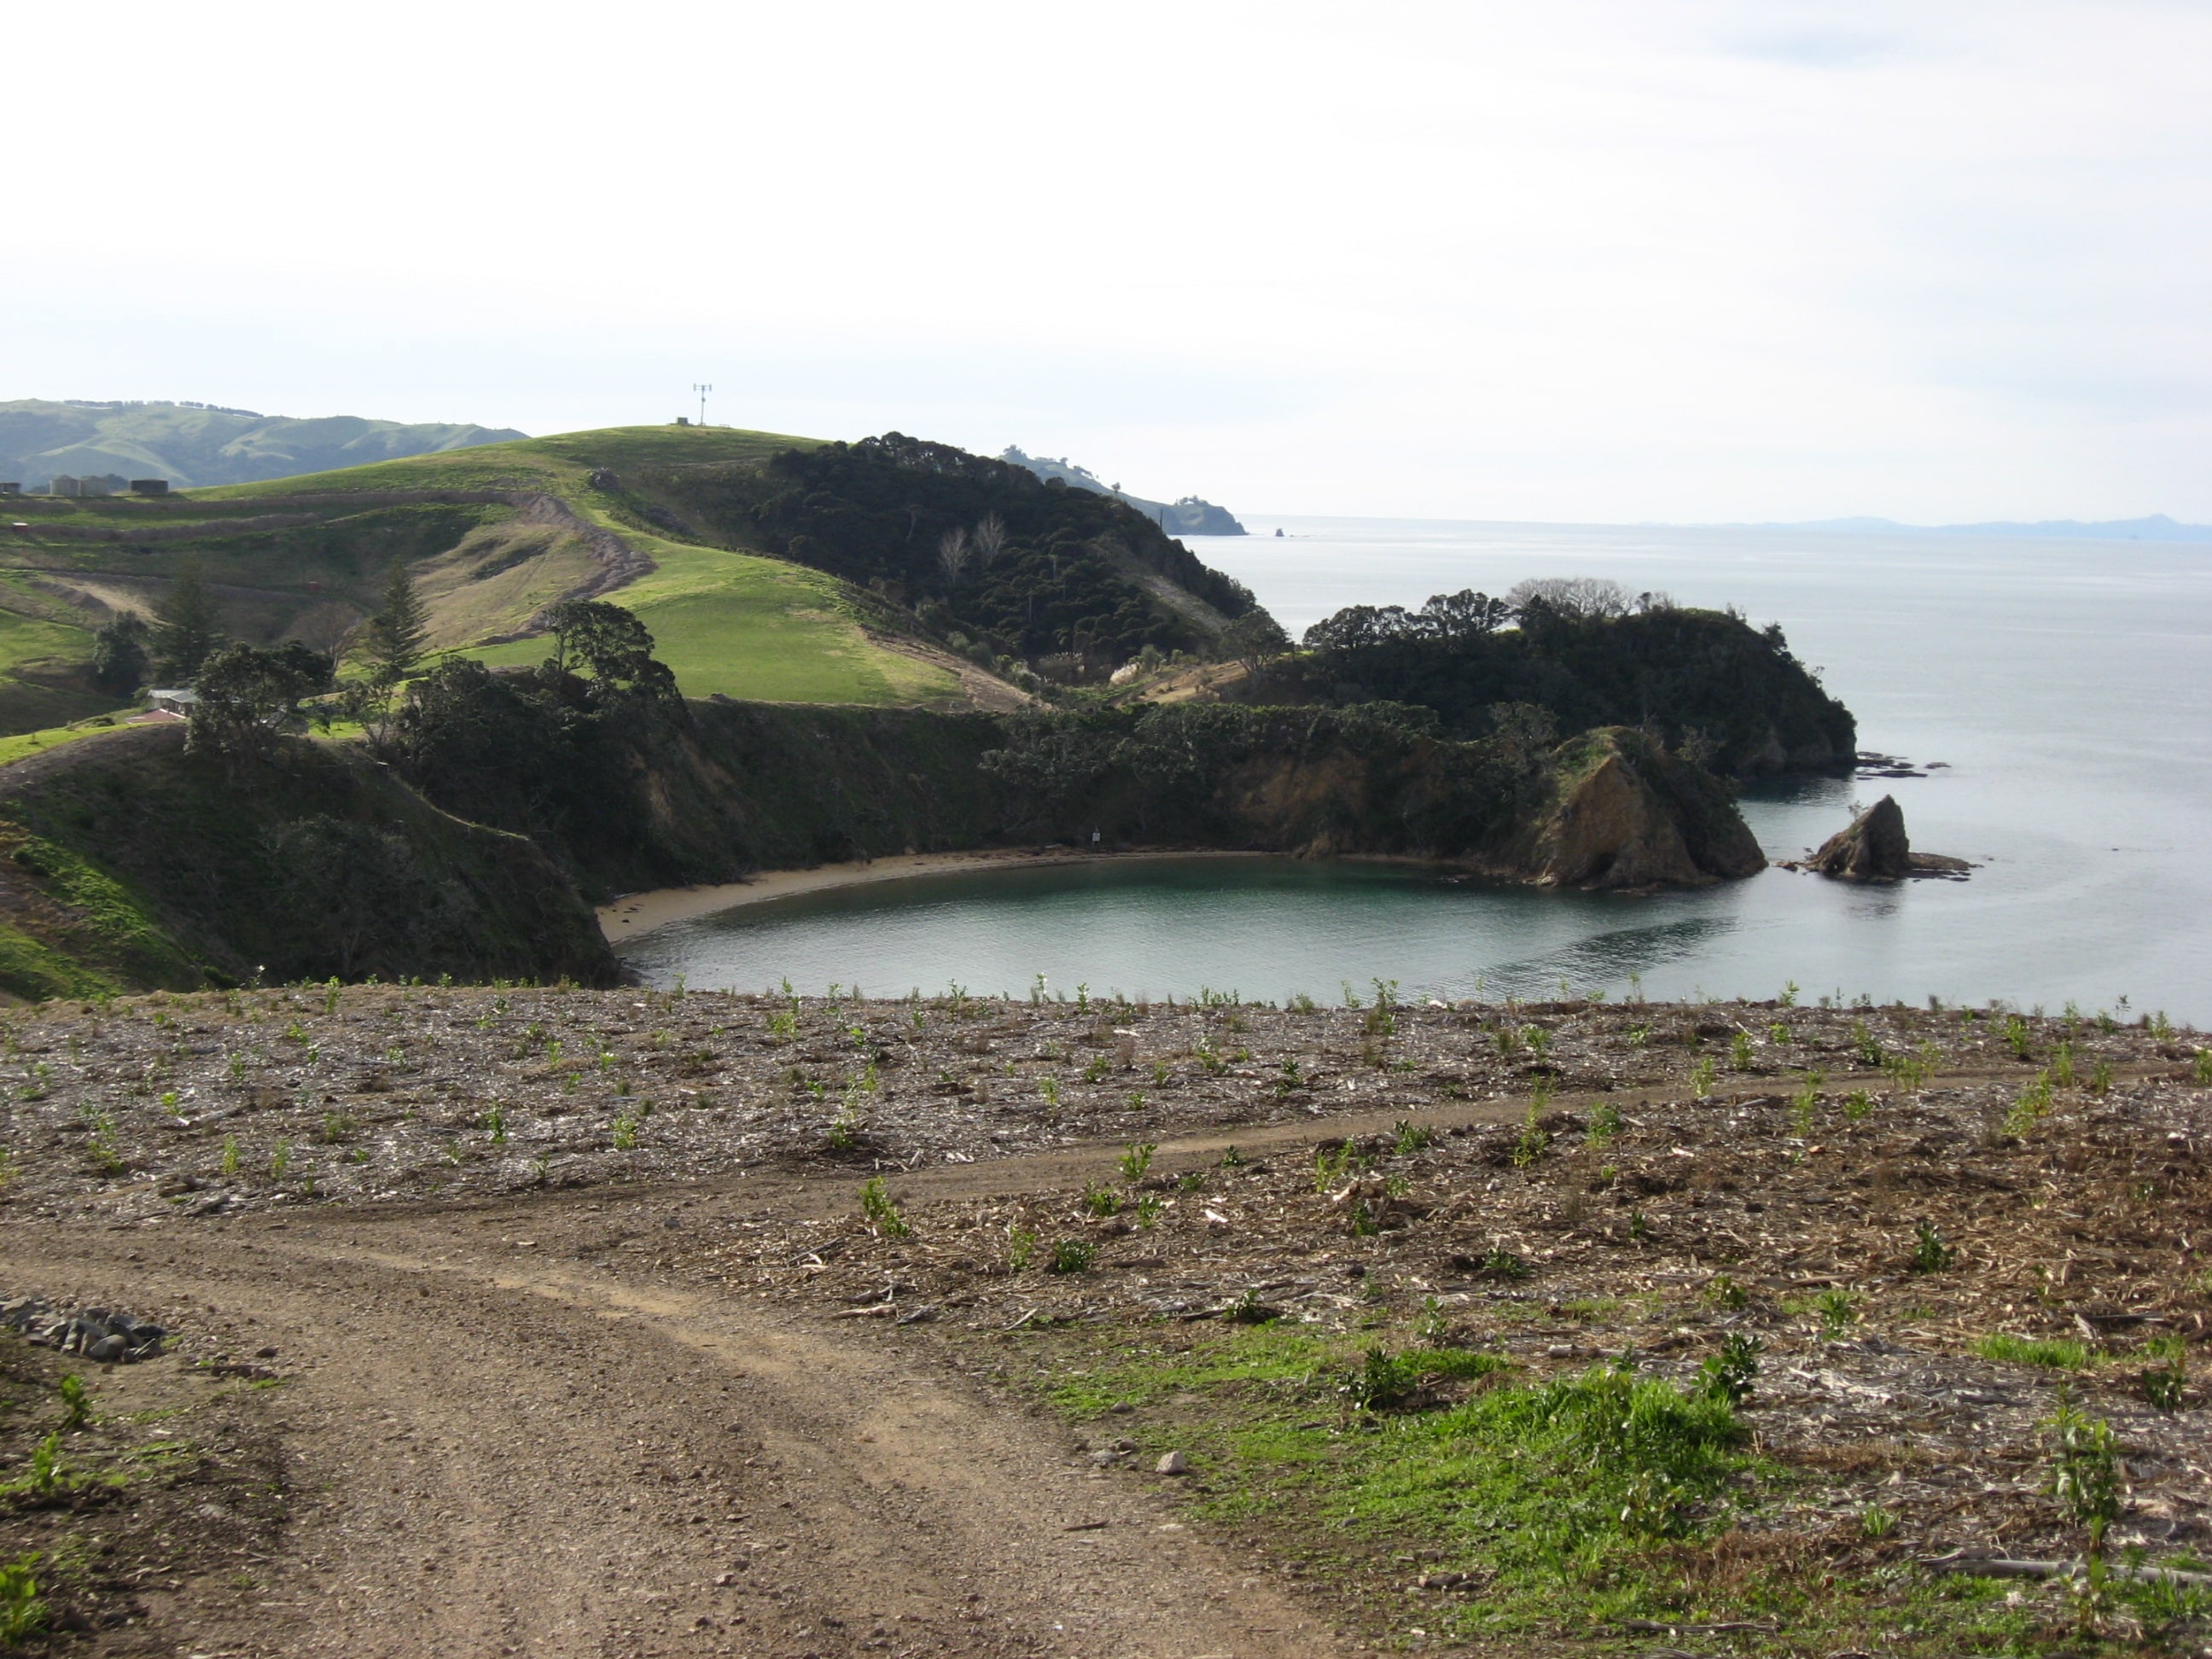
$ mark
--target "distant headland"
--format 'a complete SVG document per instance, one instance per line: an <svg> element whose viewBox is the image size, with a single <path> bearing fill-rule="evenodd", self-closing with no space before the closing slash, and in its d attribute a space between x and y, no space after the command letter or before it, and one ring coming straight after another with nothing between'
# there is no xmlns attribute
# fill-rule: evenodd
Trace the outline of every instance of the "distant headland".
<svg viewBox="0 0 2212 1659"><path fill-rule="evenodd" d="M1009 446L999 459L1012 465L1021 466L1048 481L1056 479L1068 486L1115 497L1144 513L1169 534L1243 535L1247 533L1241 523L1225 509L1190 495L1170 503L1139 498L1102 480L1085 467L1060 459L1031 457L1015 446Z"/></svg>

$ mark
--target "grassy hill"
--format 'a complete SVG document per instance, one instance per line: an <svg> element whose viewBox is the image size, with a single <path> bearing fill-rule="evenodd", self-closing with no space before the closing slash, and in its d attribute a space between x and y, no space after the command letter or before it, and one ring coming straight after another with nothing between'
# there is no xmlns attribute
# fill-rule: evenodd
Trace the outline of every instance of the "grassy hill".
<svg viewBox="0 0 2212 1659"><path fill-rule="evenodd" d="M86 678L94 630L120 611L149 611L182 569L196 566L218 600L229 633L258 644L295 637L323 650L340 647L375 605L392 564L409 565L428 607L431 645L501 665L538 661L537 617L564 596L604 597L639 614L687 696L862 705L1018 703L1022 695L994 677L1012 659L1040 659L1073 641L1109 665L1141 645L1197 647L1251 599L1119 502L1042 483L1019 469L903 438L848 446L771 433L665 426L615 429L447 449L334 471L192 490L158 499L21 497L0 513L0 735L54 726L112 707ZM1010 529L1004 556L961 583L944 576L932 551L945 525L975 525L995 514ZM816 488L793 489L794 471L811 468Z"/></svg>
<svg viewBox="0 0 2212 1659"><path fill-rule="evenodd" d="M0 477L39 489L57 474L161 477L180 488L270 478L520 438L520 433L468 424L413 424L350 416L294 418L175 402L0 401Z"/></svg>

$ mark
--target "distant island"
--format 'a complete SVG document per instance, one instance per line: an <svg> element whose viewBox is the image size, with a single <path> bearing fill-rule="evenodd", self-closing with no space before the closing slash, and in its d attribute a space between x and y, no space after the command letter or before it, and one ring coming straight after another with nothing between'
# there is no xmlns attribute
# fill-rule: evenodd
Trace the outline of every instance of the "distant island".
<svg viewBox="0 0 2212 1659"><path fill-rule="evenodd" d="M1135 496L1099 479L1096 474L1068 459L1031 457L1015 446L1009 446L999 458L1006 463L1025 468L1041 478L1115 498L1142 512L1169 534L1243 535L1248 532L1229 511L1191 495L1170 503Z"/></svg>
<svg viewBox="0 0 2212 1659"><path fill-rule="evenodd" d="M1996 521L1936 526L1914 526L1884 518L1861 516L1754 526L1853 534L1911 533L2041 539L2130 540L2179 543L2212 543L2212 526L2184 524L2161 514L2132 520L2104 521L2045 520L2031 522Z"/></svg>
<svg viewBox="0 0 2212 1659"><path fill-rule="evenodd" d="M179 489L261 482L520 439L524 433L471 424L408 423L348 416L296 418L190 402L21 399L0 403L0 480L41 494L56 477L159 480Z"/></svg>

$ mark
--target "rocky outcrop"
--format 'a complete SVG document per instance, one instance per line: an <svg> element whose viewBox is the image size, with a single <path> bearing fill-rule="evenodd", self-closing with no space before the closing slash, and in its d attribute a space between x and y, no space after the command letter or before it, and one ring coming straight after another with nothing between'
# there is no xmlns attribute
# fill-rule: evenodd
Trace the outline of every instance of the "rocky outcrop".
<svg viewBox="0 0 2212 1659"><path fill-rule="evenodd" d="M1886 795L1845 829L1830 838L1808 860L1806 866L1820 873L1842 879L1862 882L1900 880L1912 872L1912 857L1902 812L1893 797Z"/></svg>
<svg viewBox="0 0 2212 1659"><path fill-rule="evenodd" d="M1839 879L1861 882L1893 882L1910 878L1933 878L1963 881L1973 866L1967 860L1911 851L1901 811L1893 797L1886 796L1802 861L1784 861L1784 867L1816 872Z"/></svg>
<svg viewBox="0 0 2212 1659"><path fill-rule="evenodd" d="M1527 877L1539 884L1573 886L1588 890L1638 890L1664 886L1697 886L1753 874L1765 866L1765 857L1724 787L1709 775L1672 756L1642 733L1626 728L1601 728L1562 748L1559 785L1550 806L1532 825L1521 861Z"/></svg>

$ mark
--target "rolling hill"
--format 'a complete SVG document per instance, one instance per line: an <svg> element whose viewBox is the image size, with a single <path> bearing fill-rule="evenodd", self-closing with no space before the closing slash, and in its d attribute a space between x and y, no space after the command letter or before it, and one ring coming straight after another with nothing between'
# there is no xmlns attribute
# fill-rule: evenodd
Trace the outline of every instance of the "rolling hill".
<svg viewBox="0 0 2212 1659"><path fill-rule="evenodd" d="M237 638L338 648L371 610L394 562L409 564L428 606L432 646L510 665L538 660L538 616L566 596L604 597L639 614L687 696L810 702L1012 707L1026 698L1003 677L1059 653L1109 665L1141 647L1200 648L1252 599L1121 502L1040 481L1023 470L894 434L852 445L735 429L670 427L607 430L455 447L327 472L204 489L155 499L22 497L0 520L0 733L52 726L112 707L85 678L94 630L120 611L148 611L183 568L198 567ZM999 523L1004 547L971 571L949 570L935 550L948 533Z"/></svg>
<svg viewBox="0 0 2212 1659"><path fill-rule="evenodd" d="M412 424L352 416L295 418L186 403L21 400L0 403L0 477L36 490L58 474L161 478L179 489L272 479L522 438L522 433L468 424Z"/></svg>

